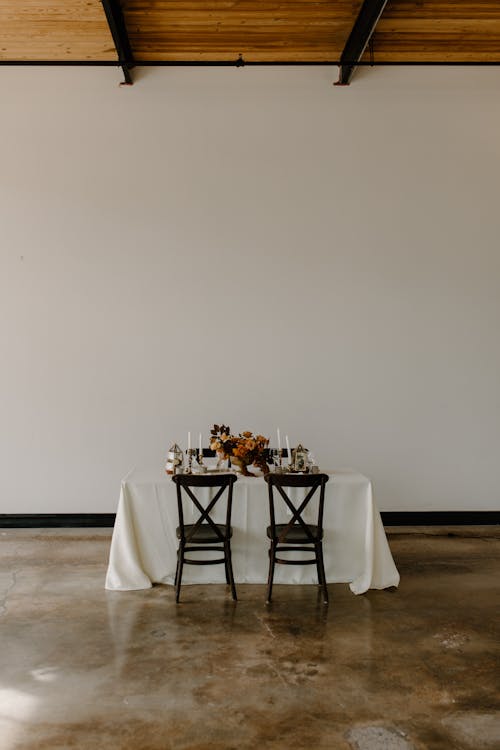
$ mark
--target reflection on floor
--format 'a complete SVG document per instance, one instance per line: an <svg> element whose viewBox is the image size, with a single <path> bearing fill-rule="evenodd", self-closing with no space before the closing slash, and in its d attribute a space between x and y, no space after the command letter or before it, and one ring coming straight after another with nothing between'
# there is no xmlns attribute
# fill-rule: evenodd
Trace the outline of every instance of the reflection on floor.
<svg viewBox="0 0 500 750"><path fill-rule="evenodd" d="M4 530L0 532L0 745L3 750L106 750L302 750L468 750L500 748L500 529L429 530L392 530L388 539L402 577L399 590L373 591L356 598L345 584L330 585L330 607L323 607L314 586L276 586L274 604L266 607L264 586L238 586L239 600L234 606L224 586L185 586L181 605L175 606L172 587L160 586L137 592L106 592L103 586L110 536L109 530Z"/></svg>

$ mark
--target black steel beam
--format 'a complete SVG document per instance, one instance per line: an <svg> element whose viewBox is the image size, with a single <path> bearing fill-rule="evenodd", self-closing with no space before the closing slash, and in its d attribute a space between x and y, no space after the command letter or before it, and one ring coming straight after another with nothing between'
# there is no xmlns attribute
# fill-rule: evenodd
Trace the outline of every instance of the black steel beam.
<svg viewBox="0 0 500 750"><path fill-rule="evenodd" d="M133 66L142 67L240 67L263 66L271 67L296 66L341 66L341 60L328 61L243 61L237 60L216 60L212 61L188 60L134 60ZM75 67L120 67L131 64L126 60L8 60L0 59L0 67L5 66L15 67L22 66ZM391 67L395 66L406 67L433 67L500 67L500 61L409 61L360 61L353 63L354 67L368 66L373 67Z"/></svg>
<svg viewBox="0 0 500 750"><path fill-rule="evenodd" d="M130 43L120 0L101 0L106 16L109 28L113 38L119 61L124 77L124 84L129 85L133 83L130 71L135 65L134 57Z"/></svg>
<svg viewBox="0 0 500 750"><path fill-rule="evenodd" d="M348 38L341 56L340 61L339 79L336 85L348 85L353 73L361 58L379 19L385 8L388 0L364 0L356 20Z"/></svg>

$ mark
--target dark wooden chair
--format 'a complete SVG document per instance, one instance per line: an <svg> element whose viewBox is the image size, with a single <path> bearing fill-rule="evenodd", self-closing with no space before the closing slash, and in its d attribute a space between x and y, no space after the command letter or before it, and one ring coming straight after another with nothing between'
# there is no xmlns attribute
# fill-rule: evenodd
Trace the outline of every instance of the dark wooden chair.
<svg viewBox="0 0 500 750"><path fill-rule="evenodd" d="M225 564L226 583L230 585L233 599L237 599L232 566L230 541L232 536L231 517L232 508L233 486L238 477L234 474L202 475L178 474L171 478L176 483L179 523L176 532L179 543L177 554L177 565L175 578L176 602L179 602L183 568L184 564L197 565L206 565ZM184 520L183 501L183 493L192 503L199 515L195 523L186 524ZM205 509L193 492L191 488L218 488ZM212 516L216 504L225 502L225 524L216 524ZM213 551L223 552L223 557L214 559L186 557L186 553L198 552Z"/></svg>
<svg viewBox="0 0 500 750"><path fill-rule="evenodd" d="M270 524L267 528L267 536L271 540L269 552L269 570L267 594L267 602L271 603L275 564L295 565L316 564L319 584L322 588L324 604L328 603L328 592L324 567L322 539L323 541L323 513L326 481L330 478L325 474L275 474L271 473L265 476L269 492ZM303 514L319 489L319 496L315 524L304 522ZM297 487L309 490L297 508L284 489ZM298 551L315 553L313 558L301 560L278 557L278 553ZM276 512L278 504L290 510L291 518L287 523L276 523Z"/></svg>

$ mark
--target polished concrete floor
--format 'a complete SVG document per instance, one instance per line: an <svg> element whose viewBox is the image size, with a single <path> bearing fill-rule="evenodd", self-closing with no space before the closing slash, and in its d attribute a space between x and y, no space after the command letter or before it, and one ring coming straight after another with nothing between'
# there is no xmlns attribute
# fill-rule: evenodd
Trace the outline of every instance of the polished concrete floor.
<svg viewBox="0 0 500 750"><path fill-rule="evenodd" d="M60 750L67 748L109 750L460 750L500 748L500 532L497 526L484 529L429 530L391 530L389 541L402 578L399 590L373 591L356 598L345 584L330 585L331 605L326 608L318 601L315 586L276 586L274 604L265 606L263 586L239 586L239 602L234 606L224 586L192 586L183 588L183 602L176 607L172 588L163 586L140 592L106 592L103 587L110 536L109 530L0 530L0 750Z"/></svg>

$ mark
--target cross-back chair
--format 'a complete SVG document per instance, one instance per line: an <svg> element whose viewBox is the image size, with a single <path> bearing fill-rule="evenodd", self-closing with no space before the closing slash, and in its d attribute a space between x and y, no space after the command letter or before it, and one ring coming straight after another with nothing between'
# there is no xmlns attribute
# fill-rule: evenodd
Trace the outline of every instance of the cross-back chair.
<svg viewBox="0 0 500 750"><path fill-rule="evenodd" d="M268 485L270 517L270 524L267 528L267 535L270 540L269 557L269 571L267 593L267 602L271 603L275 564L295 565L316 564L319 584L322 588L324 604L328 603L328 592L324 567L323 550L323 514L326 482L330 479L327 474L278 474L270 473L264 477ZM318 490L319 494L315 524L305 522L303 515ZM297 507L285 490L298 487L308 490ZM310 552L315 554L311 559L289 559L278 556L281 552ZM286 508L292 516L287 523L276 523L276 510Z"/></svg>
<svg viewBox="0 0 500 750"><path fill-rule="evenodd" d="M231 525L233 486L238 477L234 474L202 475L178 474L171 478L176 483L179 524L175 532L179 542L177 554L177 565L175 578L176 602L179 602L183 569L184 564L203 565L224 564L227 585L230 585L233 600L237 599L233 573L230 542L233 531ZM199 514L194 523L184 523L183 494L193 505L193 509ZM215 488L216 492L204 507L191 488ZM223 552L223 557L214 559L185 557L187 553L204 551ZM225 500L225 523L216 523L213 519L214 510L217 504L224 504Z"/></svg>

